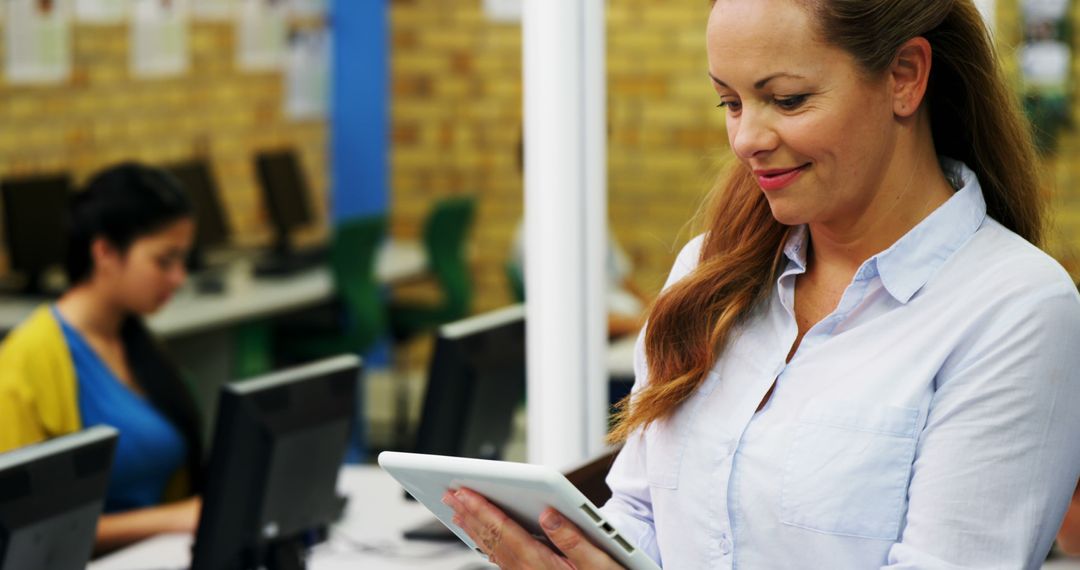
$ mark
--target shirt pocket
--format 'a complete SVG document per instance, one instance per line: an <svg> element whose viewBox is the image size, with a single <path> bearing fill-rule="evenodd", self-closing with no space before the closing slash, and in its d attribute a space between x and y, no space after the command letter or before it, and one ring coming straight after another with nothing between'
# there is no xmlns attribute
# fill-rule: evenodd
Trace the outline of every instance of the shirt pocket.
<svg viewBox="0 0 1080 570"><path fill-rule="evenodd" d="M711 396L719 378L714 370L707 375L703 383L687 401L668 418L653 423L644 432L646 450L645 455L645 468L647 481L651 487L665 489L677 490L684 452L688 443L690 429L705 403Z"/></svg>
<svg viewBox="0 0 1080 570"><path fill-rule="evenodd" d="M673 422L658 423L650 426L645 433L646 452L645 457L645 468L647 480L651 487L666 489L677 489L685 439L677 423Z"/></svg>
<svg viewBox="0 0 1080 570"><path fill-rule="evenodd" d="M917 441L916 430L919 409L849 401L812 400L806 405L798 422L786 465L782 489L780 516L782 523L824 533L883 540L897 540L906 506L907 490Z"/></svg>

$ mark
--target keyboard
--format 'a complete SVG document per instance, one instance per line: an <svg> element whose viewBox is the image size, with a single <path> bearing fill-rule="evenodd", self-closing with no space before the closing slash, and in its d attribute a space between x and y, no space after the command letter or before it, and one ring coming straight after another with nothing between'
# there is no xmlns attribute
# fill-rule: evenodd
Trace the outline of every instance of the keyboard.
<svg viewBox="0 0 1080 570"><path fill-rule="evenodd" d="M328 263L328 248L321 247L290 252L286 254L274 253L259 259L254 268L255 275L261 277L288 276Z"/></svg>

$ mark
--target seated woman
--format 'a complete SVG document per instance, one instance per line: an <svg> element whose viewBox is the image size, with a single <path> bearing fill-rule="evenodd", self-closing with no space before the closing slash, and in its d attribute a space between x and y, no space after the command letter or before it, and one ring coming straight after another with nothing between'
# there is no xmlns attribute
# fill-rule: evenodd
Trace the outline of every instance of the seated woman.
<svg viewBox="0 0 1080 570"><path fill-rule="evenodd" d="M105 508L98 530L97 551L106 551L162 532L195 530L200 503L192 493L198 489L202 453L198 415L192 398L177 371L144 325L143 318L161 308L186 279L185 261L195 233L192 208L179 183L160 170L134 164L122 164L98 174L71 200L67 263L70 287L56 303L41 306L0 344L0 452L104 423L120 431Z"/></svg>

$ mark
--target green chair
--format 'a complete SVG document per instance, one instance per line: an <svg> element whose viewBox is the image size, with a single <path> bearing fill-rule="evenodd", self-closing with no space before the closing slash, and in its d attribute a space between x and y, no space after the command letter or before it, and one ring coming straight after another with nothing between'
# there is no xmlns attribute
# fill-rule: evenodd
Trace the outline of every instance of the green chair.
<svg viewBox="0 0 1080 570"><path fill-rule="evenodd" d="M436 204L425 223L423 239L428 258L428 266L438 285L442 298L440 302L431 304L395 303L390 306L390 328L395 341L403 341L441 325L466 317L470 311L473 293L472 282L465 254L466 240L474 219L475 197L456 197L442 200Z"/></svg>
<svg viewBox="0 0 1080 570"><path fill-rule="evenodd" d="M472 196L443 199L437 203L425 222L423 233L423 241L427 255L428 267L438 286L441 299L436 303L404 302L391 303L389 310L390 330L395 346L395 361L399 376L404 373L403 344L443 324L462 319L469 314L473 295L471 278L465 254L466 240L474 218L475 200ZM408 425L409 395L405 378L399 377L396 384L395 429L397 445L404 449L408 448Z"/></svg>
<svg viewBox="0 0 1080 570"><path fill-rule="evenodd" d="M387 223L384 215L349 220L341 223L334 230L330 251L330 263L337 295L330 326L306 326L302 321L293 324L285 323L279 329L278 346L284 356L293 361L305 361L343 353L362 353L371 348L385 331L387 322L385 306L381 289L375 277L375 267L378 250L385 236Z"/></svg>

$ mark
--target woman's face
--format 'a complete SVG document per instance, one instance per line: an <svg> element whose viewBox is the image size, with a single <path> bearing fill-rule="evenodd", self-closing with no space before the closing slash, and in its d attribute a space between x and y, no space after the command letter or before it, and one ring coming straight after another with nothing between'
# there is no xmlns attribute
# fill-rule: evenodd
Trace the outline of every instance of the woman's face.
<svg viewBox="0 0 1080 570"><path fill-rule="evenodd" d="M732 151L753 172L777 220L785 224L849 224L867 211L884 178L897 134L887 80L867 80L848 53L819 41L809 12L791 0L717 0L708 23L707 40L710 75L726 116L727 131Z"/></svg>
<svg viewBox="0 0 1080 570"><path fill-rule="evenodd" d="M150 314L161 308L184 282L187 275L185 263L193 242L195 226L191 219L180 219L151 234L137 238L124 253L115 257L110 271L117 299L127 310L142 315Z"/></svg>

